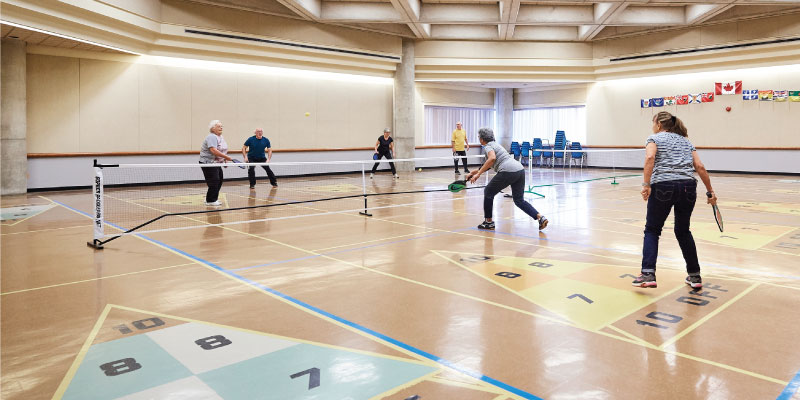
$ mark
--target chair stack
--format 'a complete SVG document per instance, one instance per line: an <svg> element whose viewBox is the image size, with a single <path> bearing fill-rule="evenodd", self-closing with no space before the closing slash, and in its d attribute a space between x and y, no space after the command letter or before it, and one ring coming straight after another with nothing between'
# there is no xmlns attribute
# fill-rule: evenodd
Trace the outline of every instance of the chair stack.
<svg viewBox="0 0 800 400"><path fill-rule="evenodd" d="M584 158L586 157L586 153L581 151L572 151L570 154L570 169L574 161L580 161L580 166L582 169ZM570 150L582 150L581 142L572 142L570 146Z"/></svg>
<svg viewBox="0 0 800 400"><path fill-rule="evenodd" d="M530 142L524 141L521 146L521 155L520 160L523 165L527 166L529 161L530 151L531 147Z"/></svg>
<svg viewBox="0 0 800 400"><path fill-rule="evenodd" d="M510 152L514 158L515 160L519 160L521 153L521 148L519 142L513 141L512 140L511 145Z"/></svg>
<svg viewBox="0 0 800 400"><path fill-rule="evenodd" d="M566 137L564 131L557 131L554 143L554 150L566 150ZM562 167L565 166L565 158L566 152L563 151L559 152L555 152L553 157L552 166L555 166L555 160L560 158L562 161Z"/></svg>
<svg viewBox="0 0 800 400"><path fill-rule="evenodd" d="M542 140L539 138L534 138L533 140L531 157L531 161L536 165L541 165L542 161L541 159L542 155L541 148L542 150Z"/></svg>

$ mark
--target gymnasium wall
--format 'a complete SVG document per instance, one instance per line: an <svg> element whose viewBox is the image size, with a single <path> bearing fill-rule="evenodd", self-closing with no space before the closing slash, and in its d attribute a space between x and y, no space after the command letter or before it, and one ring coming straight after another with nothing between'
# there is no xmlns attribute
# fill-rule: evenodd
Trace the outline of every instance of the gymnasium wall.
<svg viewBox="0 0 800 400"><path fill-rule="evenodd" d="M713 102L652 108L640 108L640 99L685 94L714 92L714 82L742 80L744 89L800 90L800 65L701 73L684 74L597 82L589 89L586 101L587 109L587 135L591 145L622 146L641 146L651 131L653 115L662 110L668 111L683 119L689 130L689 137L696 146L719 147L775 148L800 147L800 103L788 102L744 101L741 95L717 95ZM726 112L725 107L731 107L731 112Z"/></svg>
<svg viewBox="0 0 800 400"><path fill-rule="evenodd" d="M250 73L204 70L138 63L136 56L107 56L103 59L84 58L36 54L36 49L29 49L27 64L28 106L28 153L136 152L151 151L196 151L207 134L209 121L219 119L224 123L224 135L231 149L238 149L256 127L262 127L275 148L315 149L369 147L385 126L392 126L392 80L381 83L346 82L312 78L281 76Z"/></svg>
<svg viewBox="0 0 800 400"><path fill-rule="evenodd" d="M415 86L415 146L425 146L425 118L424 109L425 105L453 107L476 108L494 108L494 89L471 86L450 85L421 82L417 82Z"/></svg>
<svg viewBox="0 0 800 400"><path fill-rule="evenodd" d="M514 89L514 108L518 109L548 107L557 107L581 105L586 103L588 89L591 85L587 83L577 83L579 84L561 85L550 87L542 87L534 89Z"/></svg>

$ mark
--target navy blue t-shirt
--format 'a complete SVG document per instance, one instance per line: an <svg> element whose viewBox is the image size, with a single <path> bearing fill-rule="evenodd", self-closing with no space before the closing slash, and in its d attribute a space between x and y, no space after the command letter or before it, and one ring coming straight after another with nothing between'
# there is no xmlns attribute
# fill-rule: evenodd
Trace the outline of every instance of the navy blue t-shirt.
<svg viewBox="0 0 800 400"><path fill-rule="evenodd" d="M271 147L269 139L263 136L261 139L257 139L256 136L252 136L245 141L244 145L248 147L248 159L253 158L258 159L265 158L265 149Z"/></svg>
<svg viewBox="0 0 800 400"><path fill-rule="evenodd" d="M387 139L386 140L382 134L378 139L379 144L378 148L378 152L381 153L388 153L390 150L390 145L393 141L393 139L391 136Z"/></svg>

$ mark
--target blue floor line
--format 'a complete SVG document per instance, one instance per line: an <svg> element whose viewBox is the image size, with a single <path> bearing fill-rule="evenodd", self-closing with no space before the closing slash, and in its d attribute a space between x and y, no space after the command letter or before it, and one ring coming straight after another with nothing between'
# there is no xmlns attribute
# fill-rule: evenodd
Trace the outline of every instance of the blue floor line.
<svg viewBox="0 0 800 400"><path fill-rule="evenodd" d="M537 236L533 236L511 233L496 231L492 231L493 233L511 236L541 240L555 243L568 244L619 253L630 255L641 256L641 254L615 249L607 248L576 242L565 241L546 238ZM773 277L795 280L800 280L799 276L784 275L767 272L755 272L749 269L721 264L707 262L703 262L705 265L718 268L731 270L744 273L763 275ZM684 261L683 259L679 259L663 256L659 256L660 259L675 261ZM469 228L472 230L487 232L476 228Z"/></svg>
<svg viewBox="0 0 800 400"><path fill-rule="evenodd" d="M430 360L453 369L459 372L480 380L524 398L534 400L544 400L539 397L510 385L482 374L460 367L456 364L427 352L375 331L359 324L355 323L294 298L260 283L248 279L208 261L168 245L159 241L140 234L134 234L137 236L158 245L176 252L217 270L238 280L272 294L315 313L336 321L372 336ZM54 200L53 202L92 219L91 215ZM108 223L115 228L119 228L118 226Z"/></svg>
<svg viewBox="0 0 800 400"><path fill-rule="evenodd" d="M798 372L793 379L792 379L781 393L775 400L791 400L794 395L800 388L800 370Z"/></svg>

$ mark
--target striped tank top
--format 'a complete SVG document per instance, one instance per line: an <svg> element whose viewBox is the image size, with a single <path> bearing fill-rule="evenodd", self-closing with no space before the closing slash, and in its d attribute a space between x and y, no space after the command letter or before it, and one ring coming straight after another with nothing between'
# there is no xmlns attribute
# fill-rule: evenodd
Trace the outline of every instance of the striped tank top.
<svg viewBox="0 0 800 400"><path fill-rule="evenodd" d="M695 171L693 163L693 152L697 150L687 138L675 133L667 132L660 132L648 137L646 143L655 143L657 147L654 169L650 181L651 184L661 182L679 180L695 179L694 175Z"/></svg>

